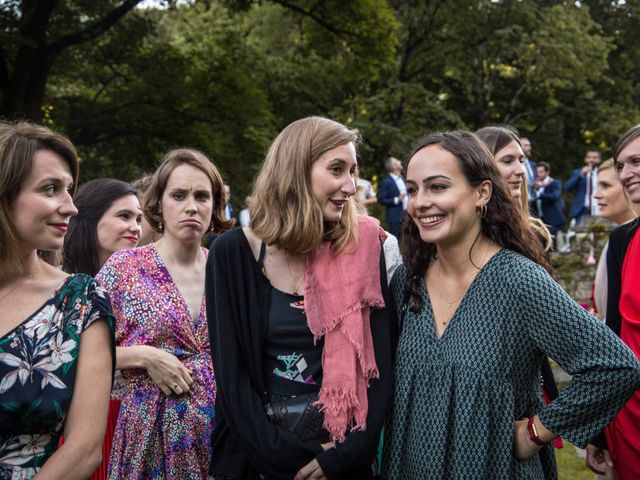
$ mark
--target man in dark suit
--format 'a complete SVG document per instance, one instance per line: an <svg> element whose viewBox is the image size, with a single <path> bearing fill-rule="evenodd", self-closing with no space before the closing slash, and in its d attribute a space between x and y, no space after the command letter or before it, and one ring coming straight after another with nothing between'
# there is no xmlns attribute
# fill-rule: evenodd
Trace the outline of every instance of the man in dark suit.
<svg viewBox="0 0 640 480"><path fill-rule="evenodd" d="M536 180L537 172L536 163L531 160L532 145L530 141L527 137L521 137L520 141L523 152L525 154L524 167L526 176L528 195L530 215L538 216L536 201L536 190L534 186L534 181Z"/></svg>
<svg viewBox="0 0 640 480"><path fill-rule="evenodd" d="M574 199L571 206L570 213L571 218L575 220L575 224L579 223L582 216L590 216L596 214L597 209L596 204L593 200L593 194L597 188L597 168L601 160L601 153L596 149L590 149L586 153L583 167L574 170L565 185L565 190L574 192Z"/></svg>
<svg viewBox="0 0 640 480"><path fill-rule="evenodd" d="M548 228L553 237L554 249L556 245L556 235L564 228L566 221L563 211L563 204L561 196L562 187L559 181L554 179L550 175L550 165L546 162L539 162L537 165L537 178L534 183L536 191L538 214L540 218Z"/></svg>
<svg viewBox="0 0 640 480"><path fill-rule="evenodd" d="M233 217L234 212L233 210L233 206L231 202L231 190L229 185L225 184L224 186L225 206L225 219L233 221L235 226L235 220Z"/></svg>
<svg viewBox="0 0 640 480"><path fill-rule="evenodd" d="M407 192L405 182L401 175L403 167L402 163L396 157L389 157L385 162L384 167L388 174L380 183L379 187L378 202L386 207L386 220L389 227L389 231L398 238L400 237L401 226L407 207Z"/></svg>

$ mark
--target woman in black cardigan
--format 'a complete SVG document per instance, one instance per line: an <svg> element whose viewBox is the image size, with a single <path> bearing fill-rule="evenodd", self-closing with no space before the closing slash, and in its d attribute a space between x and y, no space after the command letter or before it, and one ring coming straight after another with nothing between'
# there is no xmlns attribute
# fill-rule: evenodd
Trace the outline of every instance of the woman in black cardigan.
<svg viewBox="0 0 640 480"><path fill-rule="evenodd" d="M390 395L391 383L391 342L387 287L381 244L385 234L371 217L357 217L353 201L358 133L334 121L316 116L296 121L284 129L274 141L252 192L251 227L229 231L213 242L207 266L206 299L213 361L218 391L210 475L216 479L276 479L371 478L372 464Z"/></svg>

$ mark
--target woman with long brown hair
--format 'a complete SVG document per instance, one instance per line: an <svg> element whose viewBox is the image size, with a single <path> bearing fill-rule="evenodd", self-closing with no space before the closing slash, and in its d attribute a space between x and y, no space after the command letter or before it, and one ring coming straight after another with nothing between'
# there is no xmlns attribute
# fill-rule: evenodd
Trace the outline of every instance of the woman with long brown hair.
<svg viewBox="0 0 640 480"><path fill-rule="evenodd" d="M475 134L487 147L492 154L498 171L503 182L515 203L522 218L529 227L547 255L551 248L553 240L549 230L539 218L531 216L529 206L527 181L524 168L525 156L519 137L513 129L507 126L489 126L477 130ZM557 397L558 390L549 361L546 357L541 366L541 387L543 392L545 403L549 403ZM556 438L553 443L556 448L562 448L562 442L560 438ZM549 269L549 263L543 265Z"/></svg>
<svg viewBox="0 0 640 480"><path fill-rule="evenodd" d="M598 429L607 423L640 383L640 363L608 329L573 301L545 271L546 262L540 243L517 210L485 145L469 131L431 134L418 144L408 163L409 221L405 223L400 249L406 263L395 272L391 287L401 327L396 357L392 410L385 436L382 477L390 479L504 478L531 479L555 478L555 459L549 443L558 435L582 447ZM551 405L544 405L539 385L540 367L546 354L552 357L575 378Z"/></svg>
<svg viewBox="0 0 640 480"><path fill-rule="evenodd" d="M63 251L63 270L70 274L82 273L95 276L114 251L137 246L140 237L142 213L135 189L127 183L116 179L102 178L92 180L81 185L74 196L74 203L79 213L70 219L68 231L65 236ZM109 460L115 427L120 407L119 390L122 382L120 374L116 371L109 408L107 427L102 453L102 461L95 473L91 476L91 480L103 480L107 478Z"/></svg>

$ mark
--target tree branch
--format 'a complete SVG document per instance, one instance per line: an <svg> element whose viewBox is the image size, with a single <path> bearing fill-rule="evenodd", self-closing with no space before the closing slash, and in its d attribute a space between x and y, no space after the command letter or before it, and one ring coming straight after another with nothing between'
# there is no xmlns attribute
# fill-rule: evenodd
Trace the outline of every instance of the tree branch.
<svg viewBox="0 0 640 480"><path fill-rule="evenodd" d="M81 30L65 36L52 43L48 46L48 50L57 53L71 46L87 42L96 38L105 32L115 24L125 15L143 0L124 0L122 4L109 12L103 18Z"/></svg>
<svg viewBox="0 0 640 480"><path fill-rule="evenodd" d="M356 35L352 32L336 28L332 25L327 22L319 16L313 13L313 11L308 11L302 8L287 1L283 0L272 0L272 2L278 4L283 7L298 13L302 15L310 18L323 27L332 33L339 37L348 36L353 36Z"/></svg>

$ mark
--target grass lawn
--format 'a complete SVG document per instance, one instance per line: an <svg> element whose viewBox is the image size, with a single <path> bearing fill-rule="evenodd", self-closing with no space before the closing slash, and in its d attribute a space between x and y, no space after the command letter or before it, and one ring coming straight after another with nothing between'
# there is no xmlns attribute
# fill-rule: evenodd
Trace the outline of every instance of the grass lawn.
<svg viewBox="0 0 640 480"><path fill-rule="evenodd" d="M593 480L595 476L584 464L584 460L576 455L575 447L564 440L564 448L555 450L558 467L558 480Z"/></svg>

